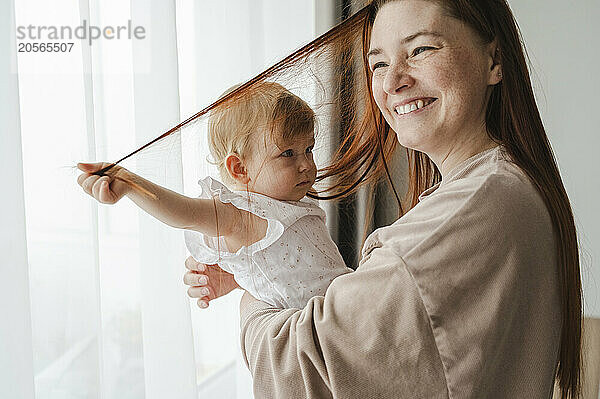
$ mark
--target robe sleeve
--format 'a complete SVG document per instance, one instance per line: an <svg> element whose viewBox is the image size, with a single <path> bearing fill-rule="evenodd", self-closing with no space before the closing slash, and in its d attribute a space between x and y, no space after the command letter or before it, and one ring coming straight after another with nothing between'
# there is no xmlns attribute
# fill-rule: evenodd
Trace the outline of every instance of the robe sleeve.
<svg viewBox="0 0 600 399"><path fill-rule="evenodd" d="M255 398L380 398L384 397L447 398L446 380L427 314L416 286L402 259L387 248L374 248L362 261L358 271L334 279L325 296L313 297L304 309L275 309L260 301L254 301L241 310L241 345L244 358L253 376Z"/></svg>

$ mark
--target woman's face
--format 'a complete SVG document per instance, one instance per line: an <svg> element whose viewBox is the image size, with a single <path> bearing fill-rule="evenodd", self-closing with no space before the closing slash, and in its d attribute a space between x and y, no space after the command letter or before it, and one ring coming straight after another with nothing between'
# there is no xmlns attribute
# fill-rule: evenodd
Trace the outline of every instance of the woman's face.
<svg viewBox="0 0 600 399"><path fill-rule="evenodd" d="M374 22L368 56L369 67L373 73L372 82L374 99L390 126L396 132L400 145L427 153L438 165L455 151L464 152L466 146L475 141L487 140L485 128L485 107L492 85L499 82L499 66L494 67L493 57L495 49L494 44L483 45L471 29L456 19L443 15L443 9L434 2L422 0L404 0L386 3L379 11Z"/></svg>

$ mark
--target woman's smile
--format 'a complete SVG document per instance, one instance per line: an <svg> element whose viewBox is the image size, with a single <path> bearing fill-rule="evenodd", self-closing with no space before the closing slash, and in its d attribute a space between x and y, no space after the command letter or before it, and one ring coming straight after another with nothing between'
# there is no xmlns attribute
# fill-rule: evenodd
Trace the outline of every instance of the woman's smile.
<svg viewBox="0 0 600 399"><path fill-rule="evenodd" d="M404 118L420 114L432 108L434 103L436 102L437 98L426 98L422 99L416 100L403 105L397 105L392 107L394 115L399 118Z"/></svg>

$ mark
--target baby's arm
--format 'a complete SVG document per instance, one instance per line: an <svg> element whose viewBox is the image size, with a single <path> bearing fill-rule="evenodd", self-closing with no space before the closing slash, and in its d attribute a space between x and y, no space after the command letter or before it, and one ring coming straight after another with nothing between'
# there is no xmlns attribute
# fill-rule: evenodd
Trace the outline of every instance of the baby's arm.
<svg viewBox="0 0 600 399"><path fill-rule="evenodd" d="M110 176L98 176L91 174L109 164L102 163L89 164L81 163L77 167L85 173L78 177L78 182L86 192L102 203L113 204L124 196L128 197L137 205L149 214L166 224L173 227L198 231L209 236L221 236L239 238L246 234L243 241L248 239L248 232L252 230L247 228L248 216L258 219L256 216L240 210L230 204L225 204L217 200L192 198L184 196L149 181L121 167L115 167L109 172Z"/></svg>

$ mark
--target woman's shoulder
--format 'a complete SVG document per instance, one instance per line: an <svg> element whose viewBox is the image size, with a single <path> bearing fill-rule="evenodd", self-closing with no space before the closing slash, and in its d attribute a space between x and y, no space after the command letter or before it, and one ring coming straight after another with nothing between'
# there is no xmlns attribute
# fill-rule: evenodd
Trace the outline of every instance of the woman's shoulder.
<svg viewBox="0 0 600 399"><path fill-rule="evenodd" d="M546 223L550 224L550 217L541 194L531 179L511 158L503 147L498 147L497 151L492 153L489 160L474 168L465 174L451 180L445 187L441 187L439 200L444 193L449 197L455 197L457 209L463 212L472 212L479 213L482 217L486 215L490 217L503 218L505 227L511 221L520 224L529 220L536 220L545 219ZM460 194L464 191L464 195Z"/></svg>
<svg viewBox="0 0 600 399"><path fill-rule="evenodd" d="M447 217L464 216L464 213L486 215L490 217L510 214L521 217L533 216L540 217L539 213L531 212L536 210L545 212L546 208L541 195L530 178L526 174L511 158L503 147L499 146L482 154L468 160L450 174L446 180L441 182L435 191L431 192L418 203L406 216L419 218L429 214L436 215L443 215Z"/></svg>
<svg viewBox="0 0 600 399"><path fill-rule="evenodd" d="M437 201L450 199L454 202L463 202L475 195L487 195L491 197L498 194L514 194L518 196L530 196L537 193L534 185L522 169L514 162L503 146L497 146L474 156L468 159L455 168L439 183L423 192L420 197L420 202L416 209L422 209L421 203L426 202L429 207L431 200Z"/></svg>
<svg viewBox="0 0 600 399"><path fill-rule="evenodd" d="M465 208L470 211L478 210L490 214L498 214L513 213L520 214L526 211L528 213L534 209L545 209L542 197L533 182L520 167L509 161L500 160L492 165L489 169L475 172L469 175L451 181L441 186L437 196L432 196L428 205L448 199L459 209Z"/></svg>
<svg viewBox="0 0 600 399"><path fill-rule="evenodd" d="M447 181L441 183L414 207L392 225L376 230L366 243L365 247L376 245L372 241L394 245L401 256L424 249L443 241L470 239L474 250L477 246L494 239L509 242L517 241L526 237L536 236L545 240L551 239L552 226L550 217L542 197L533 183L519 167L501 154L487 163L468 168Z"/></svg>

